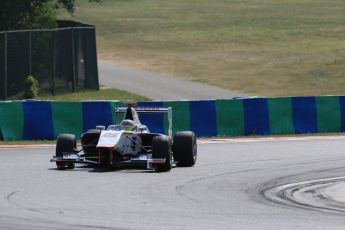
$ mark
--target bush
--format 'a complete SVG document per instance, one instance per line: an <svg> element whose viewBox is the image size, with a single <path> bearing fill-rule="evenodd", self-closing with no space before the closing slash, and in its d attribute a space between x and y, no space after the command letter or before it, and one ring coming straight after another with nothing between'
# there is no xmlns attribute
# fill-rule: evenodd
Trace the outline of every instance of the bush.
<svg viewBox="0 0 345 230"><path fill-rule="evenodd" d="M25 84L24 99L31 99L37 96L39 92L39 82L34 77L29 75L26 79Z"/></svg>

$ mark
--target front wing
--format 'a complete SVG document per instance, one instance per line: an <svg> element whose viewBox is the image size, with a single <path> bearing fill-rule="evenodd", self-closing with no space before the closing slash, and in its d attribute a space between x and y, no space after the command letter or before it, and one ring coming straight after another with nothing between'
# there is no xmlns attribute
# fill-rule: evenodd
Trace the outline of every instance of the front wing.
<svg viewBox="0 0 345 230"><path fill-rule="evenodd" d="M142 154L138 156L130 158L129 160L117 162L113 162L111 158L109 164L112 165L119 165L138 166L143 166L147 168L148 169L154 169L153 164L164 164L166 160L165 158L152 158L152 154ZM100 158L100 156L95 158L95 159L90 160L90 157L86 157L82 156L77 153L64 153L62 157L53 156L50 161L51 162L57 162L76 163L94 165L101 165Z"/></svg>

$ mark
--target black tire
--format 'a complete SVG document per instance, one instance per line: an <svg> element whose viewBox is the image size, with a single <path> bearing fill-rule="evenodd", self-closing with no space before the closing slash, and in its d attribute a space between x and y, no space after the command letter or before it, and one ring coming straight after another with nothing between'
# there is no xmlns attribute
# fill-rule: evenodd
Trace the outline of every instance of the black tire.
<svg viewBox="0 0 345 230"><path fill-rule="evenodd" d="M196 137L194 133L190 131L182 131L176 133L173 140L173 150L174 162L175 160L177 166L186 167L190 167L195 165L197 158L197 148Z"/></svg>
<svg viewBox="0 0 345 230"><path fill-rule="evenodd" d="M164 158L166 159L164 164L153 164L153 166L157 172L163 172L170 171L172 167L172 154L170 141L168 136L157 136L153 138L152 143L152 158L155 159L160 158Z"/></svg>
<svg viewBox="0 0 345 230"><path fill-rule="evenodd" d="M77 148L77 144L76 140L75 135L71 134L62 134L58 136L56 147L56 156L58 157L62 157L64 152L75 152ZM60 169L72 169L76 166L75 165L74 163L56 162L57 168Z"/></svg>

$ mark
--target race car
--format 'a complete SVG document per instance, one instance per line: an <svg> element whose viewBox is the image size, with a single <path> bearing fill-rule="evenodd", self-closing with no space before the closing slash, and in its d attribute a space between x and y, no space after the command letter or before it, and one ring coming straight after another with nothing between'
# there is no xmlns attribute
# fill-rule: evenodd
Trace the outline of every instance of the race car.
<svg viewBox="0 0 345 230"><path fill-rule="evenodd" d="M184 131L176 132L172 138L172 108L150 107L136 107L136 104L128 103L126 107L119 107L115 108L117 118L123 113L123 120L118 124L114 125L110 125L106 128L103 126L97 126L81 135L81 149L77 150L77 143L75 135L71 134L60 134L57 139L55 156L49 162L55 162L58 169L74 169L76 163L107 167L117 165L140 166L160 172L170 171L173 166L191 167L196 163L197 157L197 150L196 135L191 131ZM139 119L139 115L143 113L151 114L160 113L166 113L169 122L168 135L150 132L148 127L142 124Z"/></svg>

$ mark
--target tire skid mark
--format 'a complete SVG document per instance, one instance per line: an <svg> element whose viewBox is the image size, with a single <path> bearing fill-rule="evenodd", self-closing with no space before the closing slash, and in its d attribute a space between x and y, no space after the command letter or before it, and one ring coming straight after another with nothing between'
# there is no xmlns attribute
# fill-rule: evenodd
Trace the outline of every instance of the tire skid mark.
<svg viewBox="0 0 345 230"><path fill-rule="evenodd" d="M12 198L15 194L19 193L19 191L16 191L12 192L6 196L6 200L13 205L18 207L18 204L12 200Z"/></svg>
<svg viewBox="0 0 345 230"><path fill-rule="evenodd" d="M98 229L103 230L101 229L108 230L131 230L127 228L121 228L102 226L91 225L79 224L66 224L62 222L53 220L49 220L38 218L27 218L7 216L0 216L0 229L4 229L29 230L45 229L56 230L71 230Z"/></svg>
<svg viewBox="0 0 345 230"><path fill-rule="evenodd" d="M13 222L16 222L16 220L20 220L21 222L25 221L25 224L18 224L15 228L22 229L41 229L43 224L43 227L46 223L47 224L49 225L49 229L95 229L118 230L121 228L115 228L103 226L82 225L78 224L64 224L56 221L48 220L40 218L36 218L32 219L28 218L12 217L0 216L0 220L2 219L9 220L8 226L4 220L0 221L0 228L1 230L4 226L5 228L4 229L14 226ZM14 199L15 195L19 193L21 191L14 191L12 192L6 196L6 200L11 204L18 208L26 210L32 212L44 214L50 214L48 213L42 212L42 211L38 209L30 208L25 207L14 201ZM47 211L48 210L59 211L59 214L61 214L59 210L49 208L45 208L41 210L43 210ZM59 227L53 228L52 228L51 224L57 225Z"/></svg>
<svg viewBox="0 0 345 230"><path fill-rule="evenodd" d="M11 204L17 207L18 208L24 209L32 212L42 213L43 212L37 209L31 208L29 208L25 207L14 201L14 196L20 192L21 191L15 191L11 193L6 196L6 200Z"/></svg>
<svg viewBox="0 0 345 230"><path fill-rule="evenodd" d="M21 191L15 191L13 192L12 192L6 196L6 199L9 203L18 208L33 212L38 213L51 215L52 213L51 211L55 212L53 214L53 215L60 214L64 215L64 211L60 210L61 209L47 208L43 208L39 209L35 208L29 208L22 205L15 201L14 197Z"/></svg>
<svg viewBox="0 0 345 230"><path fill-rule="evenodd" d="M337 162L341 160L342 161L344 161L345 159L344 157L340 157L342 158L338 158L330 160L325 160L324 158L316 159L313 161L302 163L294 163L284 164L280 165L280 167L284 167L297 166L304 166L317 164L321 163L330 162Z"/></svg>
<svg viewBox="0 0 345 230"><path fill-rule="evenodd" d="M212 175L201 177L191 180L187 181L183 184L176 186L175 189L176 192L179 196L184 197L191 201L196 202L198 202L198 200L190 196L183 191L185 187L194 183L202 182L203 181L218 177L225 176L238 173L241 173L250 172L263 170L260 168L258 169L249 169L245 170L233 171L222 173Z"/></svg>
<svg viewBox="0 0 345 230"><path fill-rule="evenodd" d="M331 178L327 178L315 180L305 181L275 186L262 190L261 194L268 200L275 203L299 208L310 209L319 211L323 211L341 214L345 215L345 203L340 202L335 200L322 193L327 188L333 185L341 182L345 182L345 177L333 177Z"/></svg>

